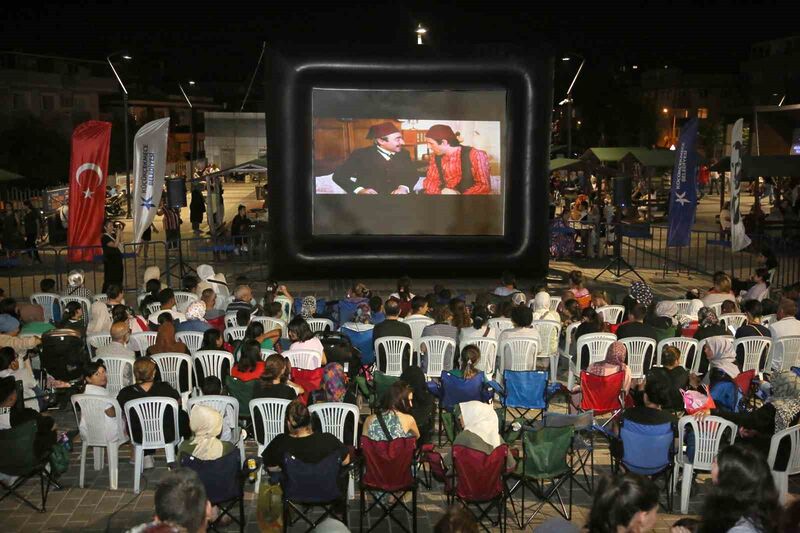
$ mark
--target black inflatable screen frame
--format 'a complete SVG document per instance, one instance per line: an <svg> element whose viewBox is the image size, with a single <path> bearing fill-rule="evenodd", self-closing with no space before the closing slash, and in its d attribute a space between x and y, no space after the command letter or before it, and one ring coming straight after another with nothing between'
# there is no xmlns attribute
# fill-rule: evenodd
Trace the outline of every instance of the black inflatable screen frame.
<svg viewBox="0 0 800 533"><path fill-rule="evenodd" d="M290 279L317 278L394 277L401 274L431 277L461 277L494 275L507 268L526 278L545 275L549 259L548 174L553 66L552 55L544 48L529 54L495 58L471 57L465 54L458 57L376 57L365 54L338 56L320 50L269 50L266 65L266 121L267 133L270 275ZM464 90L503 89L507 91L505 181L507 190L503 236L424 236L312 235L312 217L314 186L312 176L312 89L317 88L425 90Z"/></svg>

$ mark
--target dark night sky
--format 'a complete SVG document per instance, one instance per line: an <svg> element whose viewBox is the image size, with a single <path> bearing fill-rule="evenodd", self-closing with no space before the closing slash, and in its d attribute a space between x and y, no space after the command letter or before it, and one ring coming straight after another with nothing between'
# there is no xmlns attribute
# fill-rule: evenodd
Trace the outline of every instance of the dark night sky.
<svg viewBox="0 0 800 533"><path fill-rule="evenodd" d="M408 48L413 42L412 30L420 20L429 27L434 45L453 49L472 43L512 43L530 46L547 39L559 51L574 51L587 55L589 66L637 63L643 67L670 64L701 72L735 72L752 42L797 33L796 2L781 1L695 2L602 1L452 2L272 2L198 1L189 3L164 0L157 2L130 2L112 5L87 2L38 2L26 7L4 7L0 49L86 58L101 59L112 50L125 48L135 56L140 69L151 60L162 61L170 77L247 83L258 56L261 43L302 43L334 48L356 43L390 53Z"/></svg>

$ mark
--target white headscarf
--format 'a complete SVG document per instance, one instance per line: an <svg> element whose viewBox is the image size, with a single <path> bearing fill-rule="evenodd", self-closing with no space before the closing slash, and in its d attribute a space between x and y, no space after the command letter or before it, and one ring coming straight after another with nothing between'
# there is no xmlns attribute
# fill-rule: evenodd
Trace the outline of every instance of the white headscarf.
<svg viewBox="0 0 800 533"><path fill-rule="evenodd" d="M687 315L697 317L699 311L704 305L703 301L699 299L692 299L690 303Z"/></svg>
<svg viewBox="0 0 800 533"><path fill-rule="evenodd" d="M706 339L706 344L712 352L713 356L709 363L711 367L720 369L732 378L736 378L740 372L735 363L736 354L733 348L733 342L731 338L727 336L713 336Z"/></svg>
<svg viewBox="0 0 800 533"><path fill-rule="evenodd" d="M160 267L152 265L146 268L143 278L143 284L146 285L148 281L153 280L160 280Z"/></svg>
<svg viewBox="0 0 800 533"><path fill-rule="evenodd" d="M464 424L464 430L468 430L477 435L494 449L498 447L503 443L498 430L498 422L497 415L489 404L477 401L462 402L459 405Z"/></svg>
<svg viewBox="0 0 800 533"><path fill-rule="evenodd" d="M550 296L548 292L540 291L535 295L534 300L533 311L543 310L549 310L550 300Z"/></svg>
<svg viewBox="0 0 800 533"><path fill-rule="evenodd" d="M191 444L195 445L192 455L201 460L214 460L222 457L223 447L223 443L216 437L220 434L222 427L223 419L219 412L209 407L202 405L197 405L192 408L190 416L190 427L193 434Z"/></svg>
<svg viewBox="0 0 800 533"><path fill-rule="evenodd" d="M207 264L202 264L197 267L197 274L201 281L207 281L214 277L215 273L213 267Z"/></svg>

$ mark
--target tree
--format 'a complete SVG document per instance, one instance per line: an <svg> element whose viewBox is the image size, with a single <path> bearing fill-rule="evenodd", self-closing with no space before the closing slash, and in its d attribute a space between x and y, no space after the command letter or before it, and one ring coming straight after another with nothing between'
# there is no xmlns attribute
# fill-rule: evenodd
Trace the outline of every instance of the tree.
<svg viewBox="0 0 800 533"><path fill-rule="evenodd" d="M26 176L25 186L33 188L42 188L66 182L70 163L70 140L56 129L49 127L41 120L31 115L15 118L10 127L0 133L0 168Z"/></svg>

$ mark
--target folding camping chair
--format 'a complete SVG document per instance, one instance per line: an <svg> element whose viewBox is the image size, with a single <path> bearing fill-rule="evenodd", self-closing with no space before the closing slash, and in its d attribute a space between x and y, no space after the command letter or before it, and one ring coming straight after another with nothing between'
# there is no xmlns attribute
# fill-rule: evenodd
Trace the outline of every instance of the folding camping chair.
<svg viewBox="0 0 800 533"><path fill-rule="evenodd" d="M455 438L453 410L457 404L474 400L486 402L493 397L495 388L489 384L484 382L484 374L480 372L471 378L466 380L449 372L442 372L441 379L438 389L431 391L439 400L439 420L440 424L439 435L439 445L441 445L442 429L446 431L448 439L451 443Z"/></svg>
<svg viewBox="0 0 800 533"><path fill-rule="evenodd" d="M364 517L375 507L379 507L382 515L366 529L367 533L373 530L385 520L392 519L403 531L417 533L417 483L412 471L416 452L416 441L413 437L379 441L374 441L363 435L359 443L363 456L361 479L360 512L360 530L365 531ZM398 507L410 513L412 522L410 529L392 513ZM413 496L410 509L403 500L408 491ZM373 498L373 503L367 508L367 494Z"/></svg>
<svg viewBox="0 0 800 533"><path fill-rule="evenodd" d="M305 463L288 453L284 458L281 474L281 485L283 492L283 522L285 531L300 520L308 524L307 533L314 530L322 521L336 512L338 507L342 510L341 517L344 524L348 525L347 492L342 486L346 484L347 474L342 465L343 458L341 452L337 451L316 463ZM322 515L314 519L309 516L308 510L320 506L323 510Z"/></svg>
<svg viewBox="0 0 800 533"><path fill-rule="evenodd" d="M624 394L622 390L625 375L622 371L606 376L599 376L583 371L581 375L581 405L574 407L582 411L592 410L595 416L611 413L613 415L600 426L604 428L618 416L624 408Z"/></svg>
<svg viewBox="0 0 800 533"><path fill-rule="evenodd" d="M592 410L583 413L573 414L568 414L549 412L545 412L541 421L535 423L534 428L543 427L558 428L571 426L574 431L571 454L572 459L574 483L584 490L588 495L592 496L594 488L594 418ZM582 481L577 478L577 474L582 474Z"/></svg>
<svg viewBox="0 0 800 533"><path fill-rule="evenodd" d="M35 510L42 513L46 512L46 504L50 486L60 487L51 476L48 469L49 451L44 457L37 457L34 450L34 442L37 429L37 422L33 420L9 429L0 430L0 448L3 452L0 456L0 473L17 478L8 483L0 480L0 487L2 491L0 502L10 495L16 498ZM39 477L41 493L41 508L35 505L20 492L21 487L30 479Z"/></svg>
<svg viewBox="0 0 800 533"><path fill-rule="evenodd" d="M398 381L400 377L387 375L379 371L372 372L373 381L368 381L365 376L360 375L355 378L356 383L363 396L366 397L370 408L373 412L380 407L384 396L394 382Z"/></svg>
<svg viewBox="0 0 800 533"><path fill-rule="evenodd" d="M573 485L573 469L570 461L574 430L572 426L563 427L544 427L524 431L522 437L523 458L518 462L515 472L510 476L517 480L509 491L509 496L514 510L513 496L516 491L521 489L521 503L518 524L521 529L525 529L536 515L540 513L545 505L549 505L567 520L571 520ZM529 490L540 500L531 515L525 520L525 489ZM565 505L560 489L569 480L568 505ZM554 503L553 499L557 500L558 504Z"/></svg>
<svg viewBox="0 0 800 533"><path fill-rule="evenodd" d="M548 407L548 372L532 370L528 371L519 371L505 370L504 375L504 388L501 392L501 403L503 407L502 421L505 426L507 412L511 411L516 422L521 418L524 422L528 413L533 410L540 411L533 420L544 414Z"/></svg>
<svg viewBox="0 0 800 533"><path fill-rule="evenodd" d="M504 444L494 449L489 455L482 452L462 446L452 446L454 485L448 495L450 505L456 500L460 501L475 520L487 533L493 531L483 523L484 519L489 521L490 526L499 528L501 532L505 531L507 514L506 502L507 494L505 483L506 459L509 453L509 447ZM492 519L491 514L496 508L497 520ZM472 507L476 508L478 512L473 512Z"/></svg>
<svg viewBox="0 0 800 533"><path fill-rule="evenodd" d="M646 425L622 419L619 436L622 444L622 455L616 463L626 471L650 477L654 482L659 478L663 477L665 481L666 502L665 511L672 513L674 494L674 490L672 477L674 472L675 442L675 436L673 424L669 423L654 425Z"/></svg>
<svg viewBox="0 0 800 533"><path fill-rule="evenodd" d="M239 527L240 532L244 532L245 524L244 499L244 482L245 476L239 454L235 452L231 452L215 460L202 460L190 455L184 455L181 460L181 466L195 471L205 487L208 500L213 505L218 507L220 511L216 519L209 523L209 528L214 531L219 531L218 527L222 527L220 522L225 515L229 516ZM233 514L234 508L238 506L238 517Z"/></svg>

